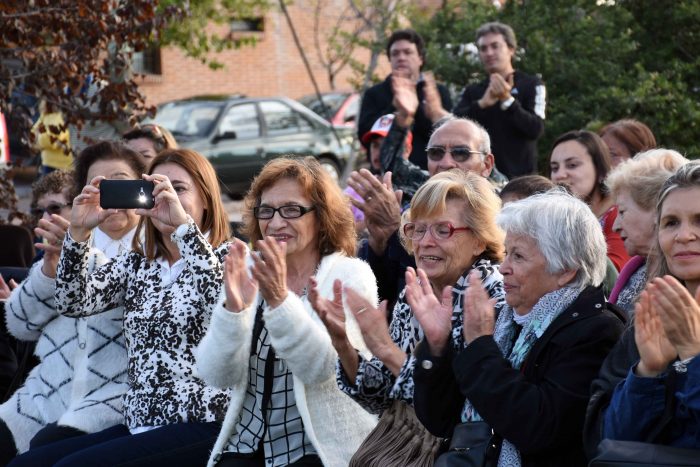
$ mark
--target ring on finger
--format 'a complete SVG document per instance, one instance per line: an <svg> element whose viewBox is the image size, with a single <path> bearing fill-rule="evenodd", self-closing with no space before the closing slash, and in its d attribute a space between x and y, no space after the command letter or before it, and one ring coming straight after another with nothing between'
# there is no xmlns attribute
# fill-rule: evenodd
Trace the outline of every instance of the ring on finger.
<svg viewBox="0 0 700 467"><path fill-rule="evenodd" d="M365 307L364 307L360 308L360 309L356 311L356 314L360 314L365 312L368 309Z"/></svg>

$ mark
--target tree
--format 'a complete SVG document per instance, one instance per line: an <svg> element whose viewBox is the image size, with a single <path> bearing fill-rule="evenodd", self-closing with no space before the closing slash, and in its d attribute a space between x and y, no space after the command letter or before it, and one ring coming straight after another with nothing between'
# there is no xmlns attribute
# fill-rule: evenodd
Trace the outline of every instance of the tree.
<svg viewBox="0 0 700 467"><path fill-rule="evenodd" d="M439 78L459 89L485 78L477 56L459 52L470 49L464 45L474 42L476 28L484 22L497 20L511 25L516 32L519 47L516 68L542 76L547 86L547 117L544 136L540 142L540 169L547 167L550 143L560 134L571 129L587 128L595 131L604 123L627 117L637 118L648 124L655 133L661 146L671 147L695 158L700 152L699 107L700 41L694 26L700 21L700 4L692 1L662 2L647 0L531 0L509 1L500 9L480 0L449 2L431 18L414 18L417 28L428 41L428 67L434 69Z"/></svg>
<svg viewBox="0 0 700 467"><path fill-rule="evenodd" d="M62 112L67 125L75 125L79 128L87 121L104 121L132 125L148 114L153 114L156 109L147 106L131 71L132 55L153 43L172 44L182 47L189 55L206 61L208 52L245 43L246 38L237 38L230 34L219 35L207 32L205 26L208 20L225 22L235 15L245 15L257 8L264 9L268 4L264 0L118 0L5 0L0 5L0 95L5 97L0 103L0 111L13 117L13 125L18 134L30 136L31 117L29 113L12 111L23 101L45 100L51 108ZM59 133L61 128L49 128L54 133Z"/></svg>

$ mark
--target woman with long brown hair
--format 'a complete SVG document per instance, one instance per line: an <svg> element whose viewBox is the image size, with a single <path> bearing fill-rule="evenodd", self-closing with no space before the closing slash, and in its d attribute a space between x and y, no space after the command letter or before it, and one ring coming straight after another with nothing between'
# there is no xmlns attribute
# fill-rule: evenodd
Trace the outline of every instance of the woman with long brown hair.
<svg viewBox="0 0 700 467"><path fill-rule="evenodd" d="M124 308L123 325L128 358L127 369L128 388L124 397L124 423L103 431L44 446L15 459L14 465L93 465L106 462L112 465L202 465L214 443L228 400L227 392L207 386L194 372L194 349L203 336L210 317L210 310L218 299L223 275L223 258L228 248L229 228L213 167L203 156L191 150L167 150L155 158L145 179L154 183L155 206L151 209L138 209L140 234L135 235L134 251L126 252L88 276L88 241L95 226L101 221L117 214L118 210L100 208L100 177L93 178L76 197L57 272L56 306L59 312L68 316L87 316L97 314L121 304Z"/></svg>

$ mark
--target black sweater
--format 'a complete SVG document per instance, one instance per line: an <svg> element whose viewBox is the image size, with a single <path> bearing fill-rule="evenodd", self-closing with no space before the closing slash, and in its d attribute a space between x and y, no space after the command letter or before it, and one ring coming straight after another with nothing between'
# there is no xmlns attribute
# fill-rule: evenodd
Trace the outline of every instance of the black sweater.
<svg viewBox="0 0 700 467"><path fill-rule="evenodd" d="M509 108L502 110L500 103L484 109L480 108L477 101L483 96L488 86L489 80L467 86L453 112L457 116L470 118L480 123L488 131L497 169L511 179L520 175L537 173L537 141L544 132L545 86L538 77L529 75L520 71L514 71L514 85L511 93L515 100Z"/></svg>

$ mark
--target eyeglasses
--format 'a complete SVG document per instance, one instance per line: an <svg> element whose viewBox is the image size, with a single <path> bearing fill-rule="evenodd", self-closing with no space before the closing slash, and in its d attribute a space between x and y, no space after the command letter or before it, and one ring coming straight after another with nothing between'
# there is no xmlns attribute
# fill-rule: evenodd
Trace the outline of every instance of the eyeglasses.
<svg viewBox="0 0 700 467"><path fill-rule="evenodd" d="M50 203L50 204L43 208L38 206L32 207L30 212L33 216L38 217L42 217L45 212L51 215L55 214L56 215L60 214L63 208L68 207L72 205L71 203L67 204L54 203Z"/></svg>
<svg viewBox="0 0 700 467"><path fill-rule="evenodd" d="M449 152L454 160L459 163L463 162L469 159L472 154L477 154L482 155L483 153L479 151L472 150L468 147L454 147L448 150L446 148L439 146L435 146L426 148L427 155L430 160L439 161Z"/></svg>
<svg viewBox="0 0 700 467"><path fill-rule="evenodd" d="M267 206L260 206L252 208L255 219L264 220L272 219L277 211L283 219L293 219L298 218L315 209L315 206L307 207L291 204L293 205L286 205L275 208Z"/></svg>
<svg viewBox="0 0 700 467"><path fill-rule="evenodd" d="M458 231L471 231L470 227L455 227L449 222L442 222L429 225L410 222L403 226L404 235L408 238L414 241L418 241L422 239L428 230L429 230L434 239L439 240L446 240L453 236L454 233Z"/></svg>

